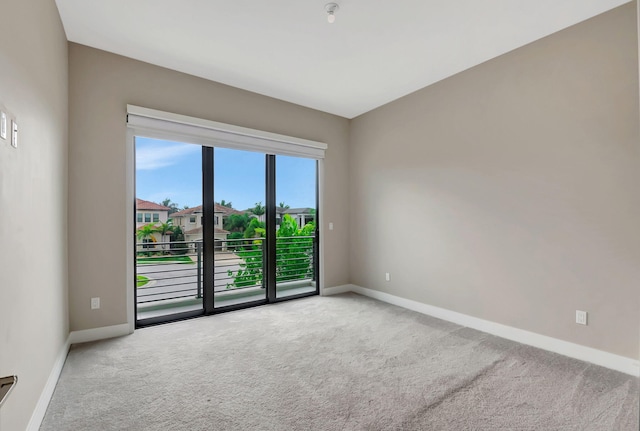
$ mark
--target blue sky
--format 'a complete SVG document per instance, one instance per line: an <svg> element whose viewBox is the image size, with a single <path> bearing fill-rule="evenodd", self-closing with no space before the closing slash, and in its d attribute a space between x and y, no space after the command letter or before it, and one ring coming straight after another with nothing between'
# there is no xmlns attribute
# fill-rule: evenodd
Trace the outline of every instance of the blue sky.
<svg viewBox="0 0 640 431"><path fill-rule="evenodd" d="M186 205L190 207L202 204L202 174L201 147L197 145L146 138L136 137L136 194L138 198L159 203L168 197L181 208ZM220 148L216 148L214 158L215 177L214 182L214 200L219 203L222 199L232 202L234 208L241 210L253 207L257 201L265 203L265 154ZM315 207L316 160L284 156L276 156L276 202L284 202L291 207Z"/></svg>

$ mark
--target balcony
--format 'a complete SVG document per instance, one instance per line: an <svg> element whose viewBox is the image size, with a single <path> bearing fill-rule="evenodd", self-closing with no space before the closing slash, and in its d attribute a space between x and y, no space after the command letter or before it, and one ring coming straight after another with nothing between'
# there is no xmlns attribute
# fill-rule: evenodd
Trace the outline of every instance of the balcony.
<svg viewBox="0 0 640 431"><path fill-rule="evenodd" d="M136 299L138 319L157 317L187 311L203 310L202 298L204 274L203 267L203 245L201 241L184 241L181 242L136 243L137 292ZM266 294L263 275L264 238L215 240L214 253L214 306L218 308L264 299ZM316 291L315 275L314 236L296 236L294 237L279 237L276 241L276 293L279 298Z"/></svg>

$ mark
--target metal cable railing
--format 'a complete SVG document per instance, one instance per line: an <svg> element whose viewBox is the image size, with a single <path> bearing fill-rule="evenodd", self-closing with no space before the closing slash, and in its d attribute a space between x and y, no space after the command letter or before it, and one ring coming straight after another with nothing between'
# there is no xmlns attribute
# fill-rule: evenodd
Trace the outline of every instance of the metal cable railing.
<svg viewBox="0 0 640 431"><path fill-rule="evenodd" d="M177 241L175 242L146 242L136 244L137 294L137 303L141 304L188 298L201 298L203 283L203 241ZM214 294L245 289L263 287L265 242L264 238L215 239L214 250ZM296 236L276 238L276 283L280 285L285 283L315 280L314 236Z"/></svg>

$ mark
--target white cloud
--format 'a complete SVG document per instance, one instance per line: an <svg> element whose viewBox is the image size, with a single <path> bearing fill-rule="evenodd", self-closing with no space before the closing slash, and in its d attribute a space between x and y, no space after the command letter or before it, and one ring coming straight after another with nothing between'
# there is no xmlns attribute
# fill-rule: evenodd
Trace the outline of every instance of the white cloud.
<svg viewBox="0 0 640 431"><path fill-rule="evenodd" d="M154 147L153 145L137 148L136 153L136 170L153 170L170 166L175 164L183 157L194 153L200 151L201 147L196 145L184 144L177 144L168 146Z"/></svg>

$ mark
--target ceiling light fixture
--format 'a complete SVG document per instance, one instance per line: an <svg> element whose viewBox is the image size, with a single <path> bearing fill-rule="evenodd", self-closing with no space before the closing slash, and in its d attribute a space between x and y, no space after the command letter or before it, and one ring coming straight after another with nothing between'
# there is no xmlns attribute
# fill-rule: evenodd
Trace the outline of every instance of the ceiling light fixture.
<svg viewBox="0 0 640 431"><path fill-rule="evenodd" d="M327 17L327 21L331 24L335 22L335 12L339 9L339 5L336 3L329 3L325 5L325 9L328 15Z"/></svg>

